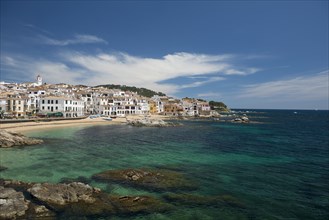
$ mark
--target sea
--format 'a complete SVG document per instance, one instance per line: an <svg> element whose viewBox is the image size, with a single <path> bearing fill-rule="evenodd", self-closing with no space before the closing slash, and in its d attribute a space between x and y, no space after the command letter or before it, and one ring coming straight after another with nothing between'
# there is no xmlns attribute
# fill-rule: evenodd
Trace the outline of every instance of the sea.
<svg viewBox="0 0 329 220"><path fill-rule="evenodd" d="M220 120L204 119L180 120L183 126L158 128L144 127L134 127L126 125L106 125L73 127L27 132L28 136L42 138L45 142L40 145L7 149L0 149L1 165L7 167L7 170L0 172L1 178L33 182L45 182L58 183L66 179L84 179L90 180L89 184L112 194L121 195L149 195L162 199L165 193L118 184L106 184L91 180L91 175L108 170L135 168L169 169L181 172L190 179L198 183L198 188L189 192L181 192L206 197L229 195L244 206L243 208L230 205L215 206L202 204L183 204L175 203L175 208L166 212L117 216L102 216L90 219L226 219L279 219L290 220L297 219L314 220L329 219L329 111L293 110L236 110L248 115L251 123L234 123L224 118Z"/></svg>

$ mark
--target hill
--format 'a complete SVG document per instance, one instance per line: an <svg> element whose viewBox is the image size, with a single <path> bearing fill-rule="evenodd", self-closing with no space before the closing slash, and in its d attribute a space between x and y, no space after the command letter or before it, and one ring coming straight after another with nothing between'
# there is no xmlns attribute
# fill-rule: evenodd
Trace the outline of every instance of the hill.
<svg viewBox="0 0 329 220"><path fill-rule="evenodd" d="M209 101L209 104L212 110L225 111L229 111L228 107L222 102L213 101Z"/></svg>
<svg viewBox="0 0 329 220"><path fill-rule="evenodd" d="M118 85L111 84L108 84L104 85L100 85L95 87L99 87L101 86L110 89L119 89L123 91L126 91L137 92L137 94L142 96L149 97L149 98L155 95L161 96L165 96L167 95L161 92L157 92L149 89L143 88L138 88L134 86Z"/></svg>

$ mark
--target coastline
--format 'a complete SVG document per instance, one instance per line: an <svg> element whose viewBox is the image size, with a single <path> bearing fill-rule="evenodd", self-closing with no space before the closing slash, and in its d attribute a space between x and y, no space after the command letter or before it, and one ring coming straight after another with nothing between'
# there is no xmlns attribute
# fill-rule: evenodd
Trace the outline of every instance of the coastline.
<svg viewBox="0 0 329 220"><path fill-rule="evenodd" d="M86 126L105 125L109 125L126 124L127 120L133 120L142 118L145 116L139 115L131 115L126 117L113 119L112 121L107 121L101 118L97 118L91 119L89 117L84 119L77 120L71 119L73 120L54 121L34 122L22 122L16 123L0 124L0 129L4 129L8 131L23 133L31 131L49 129L58 128L62 128L76 126ZM150 117L153 119L168 119L171 117L159 115L151 115Z"/></svg>

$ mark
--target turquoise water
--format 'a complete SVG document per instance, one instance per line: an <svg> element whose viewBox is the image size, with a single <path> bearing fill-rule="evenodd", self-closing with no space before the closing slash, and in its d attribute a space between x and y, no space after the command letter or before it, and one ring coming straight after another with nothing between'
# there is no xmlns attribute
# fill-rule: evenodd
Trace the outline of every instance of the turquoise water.
<svg viewBox="0 0 329 220"><path fill-rule="evenodd" d="M137 168L165 168L178 170L199 183L199 189L190 193L204 196L231 195L247 207L243 209L228 206L218 207L177 205L177 209L165 213L131 216L130 219L327 219L329 215L329 148L329 122L328 111L298 111L298 115L290 111L264 111L247 115L253 120L261 123L240 124L212 121L183 121L184 126L165 128L139 128L122 125L117 125L56 129L28 133L29 136L44 138L45 143L41 145L10 149L0 149L2 166L9 168L1 173L1 178L35 182L59 182L64 178L73 178L84 177L89 179L93 174L112 169ZM163 193L137 189L117 184L108 185L90 180L90 184L112 193L123 195L136 195L145 194L162 198ZM120 216L111 216L111 219L120 219Z"/></svg>

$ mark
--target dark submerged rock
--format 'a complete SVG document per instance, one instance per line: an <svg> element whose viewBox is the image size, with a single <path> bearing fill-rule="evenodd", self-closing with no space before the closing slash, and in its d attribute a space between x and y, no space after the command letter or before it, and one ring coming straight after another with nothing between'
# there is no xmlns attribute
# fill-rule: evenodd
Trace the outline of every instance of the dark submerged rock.
<svg viewBox="0 0 329 220"><path fill-rule="evenodd" d="M149 196L110 196L110 201L111 199L112 203L116 208L118 213L124 214L143 213L163 212L171 209L172 207L171 205L167 204L160 200Z"/></svg>
<svg viewBox="0 0 329 220"><path fill-rule="evenodd" d="M0 172L8 169L8 168L0 165Z"/></svg>
<svg viewBox="0 0 329 220"><path fill-rule="evenodd" d="M10 132L2 129L0 129L0 148L7 148L15 146L33 145L43 143L43 140L32 138L27 137L22 134L14 132Z"/></svg>
<svg viewBox="0 0 329 220"><path fill-rule="evenodd" d="M163 196L165 200L166 200L172 203L176 203L183 204L189 206L199 205L210 206L214 206L219 207L228 206L230 207L243 209L247 207L240 201L236 198L230 195L207 196L196 195L190 194L180 194L168 193Z"/></svg>
<svg viewBox="0 0 329 220"><path fill-rule="evenodd" d="M124 184L126 184L137 187L154 190L193 190L197 188L196 184L192 181L182 174L174 171L166 170L160 170L138 169L125 169L123 170L111 170L103 172L93 175L93 179L100 181L109 182L114 182Z"/></svg>

